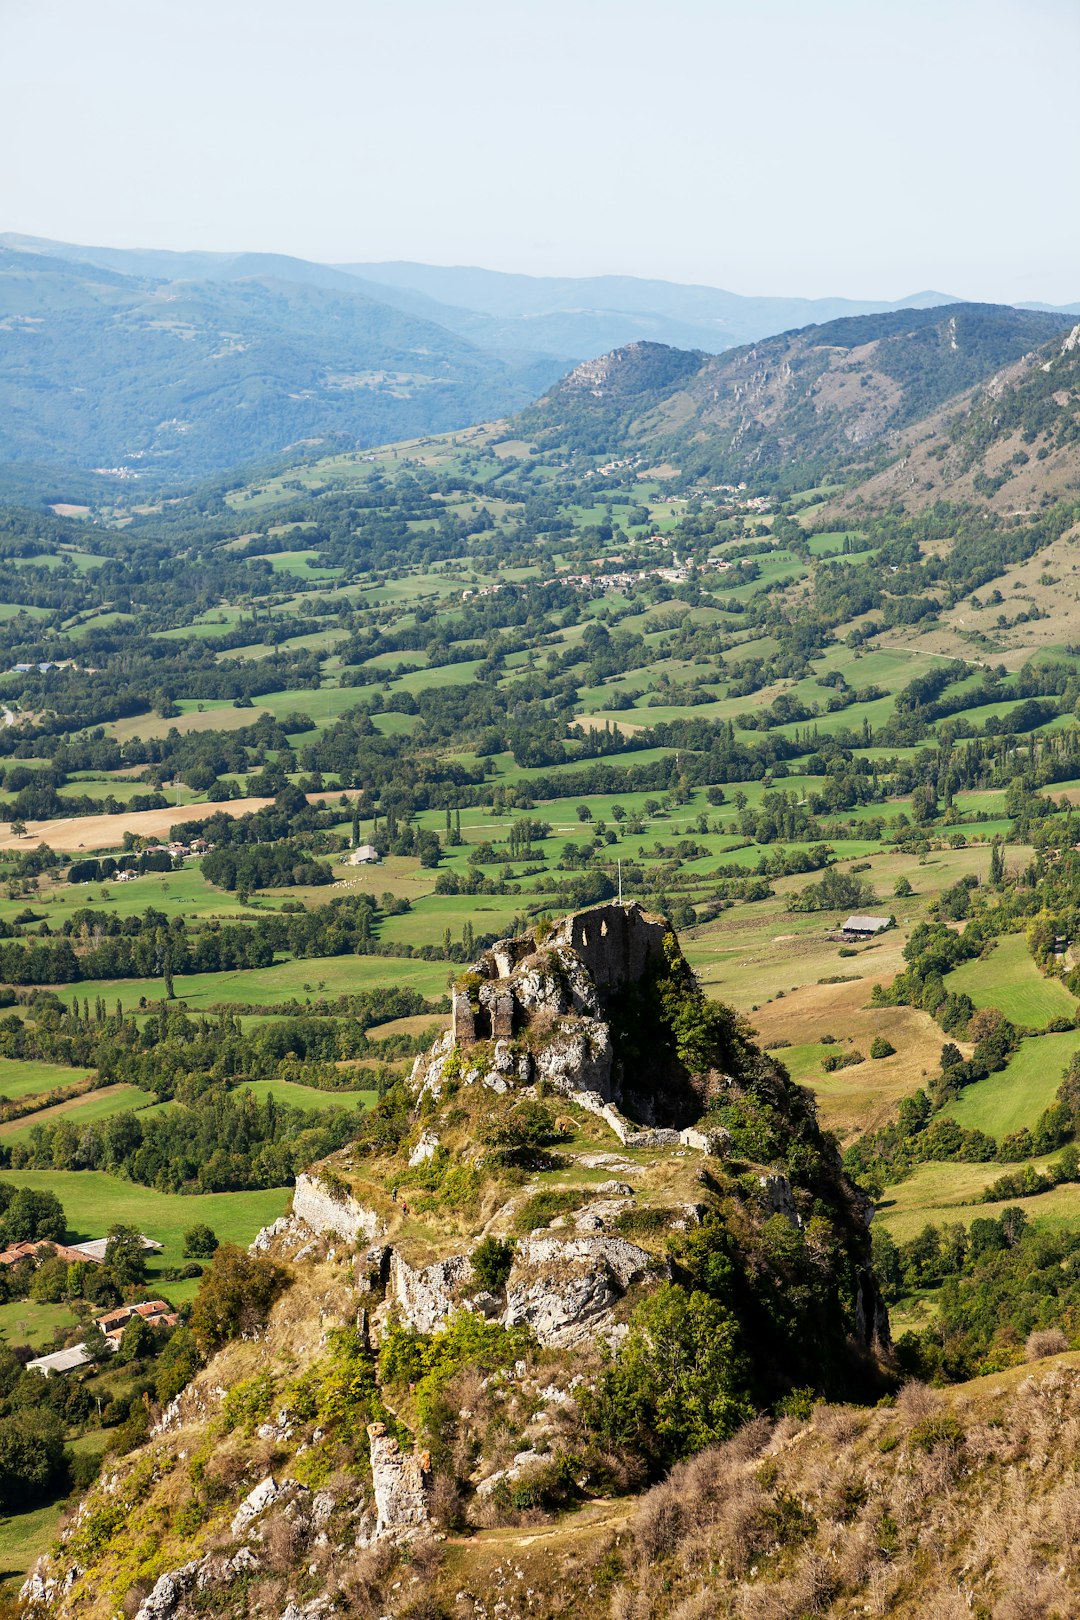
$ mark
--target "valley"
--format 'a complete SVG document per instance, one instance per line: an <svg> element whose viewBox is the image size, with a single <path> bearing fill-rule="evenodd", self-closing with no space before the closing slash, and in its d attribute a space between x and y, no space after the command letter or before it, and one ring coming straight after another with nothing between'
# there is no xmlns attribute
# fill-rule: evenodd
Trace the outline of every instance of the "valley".
<svg viewBox="0 0 1080 1620"><path fill-rule="evenodd" d="M458 1495L439 1521L484 1561L580 1505L601 1536L622 1535L594 1504L635 1494L654 1480L613 1411L546 1439L542 1457L589 1455L578 1487L553 1474L488 1511L415 1389L466 1399L464 1342L436 1379L437 1317L380 1363L377 1396L363 1345L342 1347L354 1394L317 1425L348 1450L303 1461L272 1429L254 1343L190 1330L220 1264L187 1240L204 1223L229 1254L288 1213L297 1177L326 1162L410 1268L442 1263L453 1243L537 1244L625 1174L638 1200L617 1229L698 1298L727 1299L673 1212L739 1233L732 1265L785 1277L786 1310L803 1287L853 1328L851 1201L873 1202L873 1263L894 1324L880 1371L840 1374L841 1351L729 1396L804 1432L808 1458L831 1423L885 1439L983 1400L974 1383L1075 1346L1080 1225L1080 908L1080 575L1076 352L1068 317L967 305L848 319L715 357L636 344L576 372L515 418L207 478L186 493L121 492L0 509L0 772L0 1187L57 1196L68 1242L129 1228L162 1244L130 1275L185 1316L177 1336L50 1391L57 1441L85 1457L73 1479L90 1486L102 1454L131 1487L164 1409L196 1374L198 1446L210 1447L216 1354L253 1405L228 1407L235 1478L188 1480L193 1516L141 1485L141 1546L71 1555L146 1598L165 1566L157 1552L234 1511L252 1437L309 1492L362 1469L368 1419L426 1439ZM549 1137L474 1157L503 1094L470 1084L426 1104L411 1091L485 950L508 938L544 941L563 916L627 904L668 920L703 993L693 1019L738 1018L736 1076L786 1073L817 1105L812 1132L784 1079L770 1130L719 1103L735 1163L619 1141L574 1095L560 1096ZM294 1228L266 1252L296 1280L263 1317L277 1398L325 1411L285 1319L345 1328L363 1291L360 1228L303 1267ZM49 1262L3 1273L0 1336L25 1361L86 1334L106 1288L83 1275L38 1281ZM491 1321L488 1376L520 1406L497 1450L509 1470L537 1390L572 1375L567 1343L502 1339ZM49 1518L13 1512L0 1528L6 1574L19 1580L62 1512L57 1463ZM904 1379L965 1388L894 1417L818 1404L892 1396ZM795 1225L746 1186L779 1174L804 1202ZM692 1439L670 1439L670 1465L732 1430L712 1408ZM630 1556L622 1542L588 1612L602 1614ZM10 1197L6 1241L48 1235ZM742 381L758 366L769 386L748 405ZM88 1586L69 1613L99 1613ZM428 1129L439 1148L412 1162Z"/></svg>

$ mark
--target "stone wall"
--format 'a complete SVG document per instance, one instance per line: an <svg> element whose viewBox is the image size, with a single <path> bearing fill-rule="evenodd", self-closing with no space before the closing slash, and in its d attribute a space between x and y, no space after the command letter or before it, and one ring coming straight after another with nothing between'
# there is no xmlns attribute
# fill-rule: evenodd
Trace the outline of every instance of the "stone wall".
<svg viewBox="0 0 1080 1620"><path fill-rule="evenodd" d="M317 1175L302 1173L297 1177L293 1198L293 1213L315 1232L335 1234L349 1242L364 1241L371 1244L380 1234L381 1221L375 1211L363 1206L349 1195L339 1196L320 1181Z"/></svg>
<svg viewBox="0 0 1080 1620"><path fill-rule="evenodd" d="M570 915L557 926L548 943L569 945L581 959L602 995L640 981L652 965L662 959L666 925L661 918L649 916L636 903L624 906L610 904Z"/></svg>

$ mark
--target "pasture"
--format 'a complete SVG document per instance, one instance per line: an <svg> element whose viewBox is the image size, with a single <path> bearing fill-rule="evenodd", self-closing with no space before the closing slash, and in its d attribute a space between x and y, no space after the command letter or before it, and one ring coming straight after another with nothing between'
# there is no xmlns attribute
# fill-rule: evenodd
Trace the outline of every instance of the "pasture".
<svg viewBox="0 0 1080 1620"><path fill-rule="evenodd" d="M967 994L977 1007L995 1007L1016 1024L1040 1031L1054 1018L1074 1016L1078 1002L1059 981L1043 976L1032 958L1024 934L1011 934L999 939L982 957L962 964L948 976L946 988Z"/></svg>

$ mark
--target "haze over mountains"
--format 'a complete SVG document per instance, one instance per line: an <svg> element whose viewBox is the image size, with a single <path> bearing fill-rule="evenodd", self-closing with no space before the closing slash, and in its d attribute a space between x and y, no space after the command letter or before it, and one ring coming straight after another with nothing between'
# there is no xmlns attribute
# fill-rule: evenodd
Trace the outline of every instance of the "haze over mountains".
<svg viewBox="0 0 1080 1620"><path fill-rule="evenodd" d="M928 332L923 313L959 302L945 293L925 292L891 303L837 299L749 298L712 288L624 277L544 278L398 262L325 265L286 256L85 247L10 234L0 237L0 464L47 483L57 469L128 468L154 481L183 480L281 454L302 442L341 435L348 445L366 445L450 429L520 411L579 363L638 341L713 355L783 333L897 311L916 315L912 330ZM1012 315L1011 336L992 340L943 373L942 386L966 386L1047 336L1067 317ZM705 371L703 388L735 386L741 362ZM857 412L873 422L884 403L863 395ZM895 366L908 326L902 321L892 340ZM723 406L702 415L717 429L725 422ZM801 369L816 340L799 347ZM928 408L944 394L926 394Z"/></svg>

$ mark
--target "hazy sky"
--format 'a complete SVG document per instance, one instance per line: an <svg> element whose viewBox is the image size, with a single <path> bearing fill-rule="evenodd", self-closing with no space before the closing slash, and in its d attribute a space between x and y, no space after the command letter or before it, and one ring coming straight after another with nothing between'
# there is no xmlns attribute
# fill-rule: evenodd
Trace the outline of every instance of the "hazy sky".
<svg viewBox="0 0 1080 1620"><path fill-rule="evenodd" d="M1080 300L1080 0L381 0L0 0L0 229L115 246L272 250L329 261L406 258L542 273L625 273L707 283L746 293L895 297L924 288L991 300Z"/></svg>

